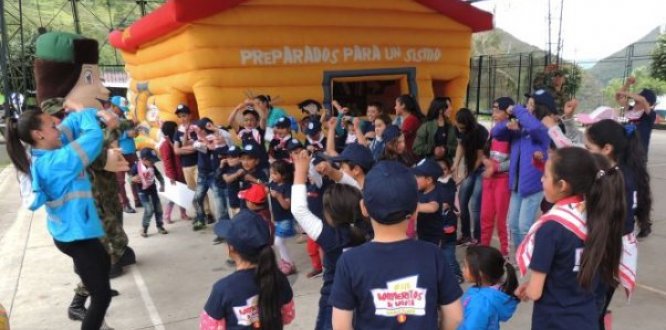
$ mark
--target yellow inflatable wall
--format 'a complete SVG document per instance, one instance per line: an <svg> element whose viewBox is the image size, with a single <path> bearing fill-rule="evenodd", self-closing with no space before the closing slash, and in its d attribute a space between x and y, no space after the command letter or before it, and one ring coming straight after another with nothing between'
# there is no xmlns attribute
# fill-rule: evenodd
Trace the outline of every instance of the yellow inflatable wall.
<svg viewBox="0 0 666 330"><path fill-rule="evenodd" d="M157 106L160 118L149 118L152 124L175 119L174 110L179 103L185 103L196 109L200 117L207 116L220 124L226 124L229 113L248 93L278 95L280 99L279 106L294 115L299 111L295 105L307 98L329 101L326 90L332 82L324 80L324 72L353 72L347 80L368 80L362 72L380 73L384 70L412 70L411 84L402 84L402 92L417 94L422 107L426 107L435 95L448 95L456 107L463 103L469 78L469 61L472 32L491 29L492 16L458 0L411 1L407 0L275 0L221 1L216 5L200 0L183 1L173 0L125 30L111 33L111 44L121 49L131 81L131 98L137 119L143 120L149 117L149 106ZM442 92L433 90L433 80L445 82Z"/></svg>

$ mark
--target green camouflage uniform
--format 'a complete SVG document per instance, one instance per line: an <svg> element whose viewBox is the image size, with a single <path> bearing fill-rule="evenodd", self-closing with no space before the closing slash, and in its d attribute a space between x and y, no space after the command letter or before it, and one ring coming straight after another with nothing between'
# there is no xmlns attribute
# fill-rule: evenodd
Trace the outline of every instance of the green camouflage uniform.
<svg viewBox="0 0 666 330"><path fill-rule="evenodd" d="M123 210L117 197L118 193L117 183L115 173L104 170L107 158L107 150L112 146L113 142L117 141L122 131L133 127L132 121L120 120L120 124L118 128L114 129L104 129L104 141L102 150L99 157L87 168L92 184L92 191L99 217L101 219L106 235L100 239L111 258L111 263L116 263L126 250L128 243L128 238L123 228ZM54 98L42 102L41 107L44 112L50 115L55 114L63 108L62 103L64 100L60 98ZM77 294L88 296L89 294L83 283L79 283L75 291Z"/></svg>

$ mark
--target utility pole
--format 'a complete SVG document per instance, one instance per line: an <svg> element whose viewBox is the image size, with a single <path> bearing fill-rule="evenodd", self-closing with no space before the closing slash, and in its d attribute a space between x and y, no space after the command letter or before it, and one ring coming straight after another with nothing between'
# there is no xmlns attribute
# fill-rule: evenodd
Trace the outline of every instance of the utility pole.
<svg viewBox="0 0 666 330"><path fill-rule="evenodd" d="M77 6L76 4L77 0L70 0L71 4L73 20L74 20L74 26L76 34L82 35L81 31L80 20Z"/></svg>
<svg viewBox="0 0 666 330"><path fill-rule="evenodd" d="M559 22L558 43L557 58L556 60L559 67L561 60L561 54L563 46L562 35L562 31L563 11L563 6L564 0L561 0L560 13Z"/></svg>

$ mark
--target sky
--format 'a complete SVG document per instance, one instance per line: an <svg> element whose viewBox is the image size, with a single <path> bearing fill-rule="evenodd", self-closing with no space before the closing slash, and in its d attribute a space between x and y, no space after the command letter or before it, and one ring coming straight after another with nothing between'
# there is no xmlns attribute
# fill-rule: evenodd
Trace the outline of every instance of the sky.
<svg viewBox="0 0 666 330"><path fill-rule="evenodd" d="M562 52L565 59L580 62L597 61L621 49L644 36L657 26L666 24L666 0L564 0L563 7L562 37L564 46ZM495 27L501 28L522 40L543 49L547 49L548 37L548 0L487 0L473 4L477 7L494 14ZM553 53L555 50L558 32L561 0L550 0L551 4Z"/></svg>

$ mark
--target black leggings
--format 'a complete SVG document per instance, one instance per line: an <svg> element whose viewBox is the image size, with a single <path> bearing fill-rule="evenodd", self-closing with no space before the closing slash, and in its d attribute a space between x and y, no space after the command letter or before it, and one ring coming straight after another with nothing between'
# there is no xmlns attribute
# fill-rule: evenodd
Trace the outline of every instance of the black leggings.
<svg viewBox="0 0 666 330"><path fill-rule="evenodd" d="M73 259L75 268L81 280L88 290L90 294L91 301L87 312L81 327L82 330L99 330L104 320L105 315L111 300L111 294L109 274L110 266L110 257L98 239L83 240L70 242L61 242L54 240L56 246L59 250Z"/></svg>

